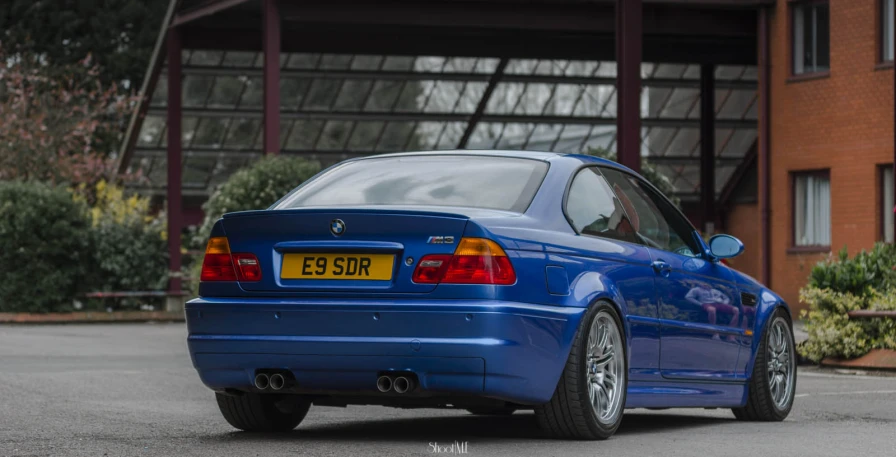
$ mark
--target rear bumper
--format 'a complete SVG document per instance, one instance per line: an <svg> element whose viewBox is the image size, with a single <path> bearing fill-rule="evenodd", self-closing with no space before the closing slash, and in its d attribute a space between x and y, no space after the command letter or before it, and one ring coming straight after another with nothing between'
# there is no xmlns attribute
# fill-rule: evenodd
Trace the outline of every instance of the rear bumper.
<svg viewBox="0 0 896 457"><path fill-rule="evenodd" d="M409 370L416 374L424 392L481 396L528 404L542 403L549 400L554 391L584 309L482 300L303 300L208 298L187 302L188 344L192 360L203 382L212 389L252 390L254 370L267 368L288 369L294 373L297 385L305 389L351 394L366 393L376 394L375 381L379 372Z"/></svg>

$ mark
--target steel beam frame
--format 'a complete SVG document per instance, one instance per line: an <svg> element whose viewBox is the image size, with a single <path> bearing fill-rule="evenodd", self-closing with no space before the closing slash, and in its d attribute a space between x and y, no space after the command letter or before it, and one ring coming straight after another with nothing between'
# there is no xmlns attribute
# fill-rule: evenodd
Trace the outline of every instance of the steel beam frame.
<svg viewBox="0 0 896 457"><path fill-rule="evenodd" d="M277 154L280 149L280 55L281 42L279 6L277 0L263 0L263 52L264 58L263 75L263 151L267 154Z"/></svg>
<svg viewBox="0 0 896 457"><path fill-rule="evenodd" d="M327 111L305 111L299 112L289 111L280 113L281 119L307 120L410 122L469 122L472 116L468 113L383 112ZM555 115L483 114L478 122L505 123L533 123L583 125L618 125L618 118L604 117L572 117ZM265 115L262 110L199 108L183 108L183 112L186 116L205 118L261 118ZM660 118L641 118L639 113L639 123L645 127L670 128L700 128L700 119ZM716 128L732 129L756 127L757 121L746 119L716 119L715 124ZM165 115L165 108L151 108L148 114L158 116Z"/></svg>
<svg viewBox="0 0 896 457"><path fill-rule="evenodd" d="M381 70L337 70L305 69L280 69L281 77L288 78L315 79L337 79L422 81L426 80L468 82L489 82L493 74L485 73L453 72L446 73L428 71L410 72ZM501 78L501 83L534 83L588 85L615 85L618 80L614 77L545 75L535 74L510 74L504 73ZM210 76L256 77L263 75L263 69L252 67L227 67L188 65L182 68L183 75ZM700 79L652 78L646 78L642 80L642 87L659 88L688 88L699 89ZM716 80L716 89L755 90L757 85L756 81L742 80Z"/></svg>
<svg viewBox="0 0 896 457"><path fill-rule="evenodd" d="M259 157L263 154L256 150L230 149L204 148L189 148L183 150L183 158L252 158ZM329 150L283 149L280 154L357 157L378 154L374 151ZM678 156L648 156L643 159L654 164L671 165L698 165L700 159L696 157ZM145 148L136 150L136 157L162 157L166 156L166 150L161 148ZM747 159L737 157L716 158L716 163L721 166L737 166Z"/></svg>
<svg viewBox="0 0 896 457"><path fill-rule="evenodd" d="M705 235L715 233L716 212L715 207L715 97L714 79L715 66L708 64L702 64L701 68L700 111L700 189L703 227Z"/></svg>
<svg viewBox="0 0 896 457"><path fill-rule="evenodd" d="M641 89L642 37L642 0L616 0L616 49L617 71L617 157L618 161L636 172L640 172L641 126L640 111Z"/></svg>
<svg viewBox="0 0 896 457"><path fill-rule="evenodd" d="M499 62L493 74L489 77L487 86L480 99L474 112L470 118L463 134L457 145L457 149L465 149L471 136L485 113L485 110L498 83L502 80L509 59L503 57ZM458 102L460 101L460 97L458 97Z"/></svg>
<svg viewBox="0 0 896 457"><path fill-rule="evenodd" d="M181 36L179 28L170 28L168 34L167 45L168 67L167 80L168 84L167 101L167 231L169 262L169 291L179 293L182 288L180 273L181 269L181 234L183 226L182 197L182 86L181 77Z"/></svg>

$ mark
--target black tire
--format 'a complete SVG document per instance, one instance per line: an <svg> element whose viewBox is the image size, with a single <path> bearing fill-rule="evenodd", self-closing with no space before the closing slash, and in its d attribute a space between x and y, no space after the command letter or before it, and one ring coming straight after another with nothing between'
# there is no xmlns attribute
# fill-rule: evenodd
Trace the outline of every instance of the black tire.
<svg viewBox="0 0 896 457"><path fill-rule="evenodd" d="M468 412L474 415L489 416L510 416L516 411L516 407L503 406L505 407L489 407L467 408Z"/></svg>
<svg viewBox="0 0 896 457"><path fill-rule="evenodd" d="M547 404L535 406L535 415L540 428L554 438L588 440L604 440L613 435L621 424L626 397L628 378L628 364L624 330L619 315L613 306L606 302L601 301L592 306L583 317L578 329L564 369L552 398ZM602 311L609 314L616 326L621 343L619 353L614 346L614 357L621 356L622 368L621 373L624 379L616 387L621 397L616 417L609 423L602 423L591 405L588 391L586 358L588 354L588 334L593 322Z"/></svg>
<svg viewBox="0 0 896 457"><path fill-rule="evenodd" d="M778 309L773 313L765 330L757 353L753 371L748 386L748 396L746 405L741 408L733 408L732 410L736 418L743 421L783 421L791 411L795 395L795 388L797 380L795 344L790 317L784 310ZM772 391L769 381L769 362L768 347L772 330L776 322L784 322L789 330L787 334L791 350L789 363L792 371L792 383L785 388L790 390L785 406L778 405L773 398Z"/></svg>
<svg viewBox="0 0 896 457"><path fill-rule="evenodd" d="M216 400L222 414L229 424L238 429L249 432L283 432L293 430L305 417L310 407L310 402L302 400L300 396L288 395L246 393L239 395L216 393Z"/></svg>

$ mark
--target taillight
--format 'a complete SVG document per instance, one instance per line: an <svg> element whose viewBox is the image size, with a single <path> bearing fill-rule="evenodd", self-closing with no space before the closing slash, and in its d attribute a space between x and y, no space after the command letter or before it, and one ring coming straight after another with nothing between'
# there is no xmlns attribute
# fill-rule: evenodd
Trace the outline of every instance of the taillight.
<svg viewBox="0 0 896 457"><path fill-rule="evenodd" d="M257 257L252 254L231 254L227 237L212 237L208 242L204 258L200 277L200 281L261 281L261 270Z"/></svg>
<svg viewBox="0 0 896 457"><path fill-rule="evenodd" d="M246 282L261 281L261 269L257 257L252 254L233 254L232 257L235 264L238 278L242 282Z"/></svg>
<svg viewBox="0 0 896 457"><path fill-rule="evenodd" d="M493 241L481 238L462 238L453 255L428 255L421 258L413 274L413 281L419 283L489 284L502 285L515 284L516 276L510 261L503 249Z"/></svg>

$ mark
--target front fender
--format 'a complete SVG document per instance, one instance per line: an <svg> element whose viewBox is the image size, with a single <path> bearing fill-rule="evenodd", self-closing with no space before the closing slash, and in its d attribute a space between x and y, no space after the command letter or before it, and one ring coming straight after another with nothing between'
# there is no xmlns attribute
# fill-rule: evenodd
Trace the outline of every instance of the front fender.
<svg viewBox="0 0 896 457"><path fill-rule="evenodd" d="M785 310L792 323L793 319L792 312L788 304L779 296L767 288L762 288L756 293L757 297L756 313L752 328L753 332L753 337L750 342L748 363L745 367L745 372L748 378L752 375L757 354L766 330L773 315L779 308Z"/></svg>

